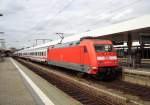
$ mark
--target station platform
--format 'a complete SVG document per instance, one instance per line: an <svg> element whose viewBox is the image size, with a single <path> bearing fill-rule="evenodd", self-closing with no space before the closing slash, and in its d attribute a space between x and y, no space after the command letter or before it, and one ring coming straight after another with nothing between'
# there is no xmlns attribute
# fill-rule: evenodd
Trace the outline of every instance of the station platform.
<svg viewBox="0 0 150 105"><path fill-rule="evenodd" d="M150 68L139 68L127 67L122 67L126 70L130 70L139 71L147 72L150 72Z"/></svg>
<svg viewBox="0 0 150 105"><path fill-rule="evenodd" d="M3 62L0 62L0 105L82 105L81 103L75 100L60 90L55 87L39 76L18 62L11 58L5 58Z"/></svg>

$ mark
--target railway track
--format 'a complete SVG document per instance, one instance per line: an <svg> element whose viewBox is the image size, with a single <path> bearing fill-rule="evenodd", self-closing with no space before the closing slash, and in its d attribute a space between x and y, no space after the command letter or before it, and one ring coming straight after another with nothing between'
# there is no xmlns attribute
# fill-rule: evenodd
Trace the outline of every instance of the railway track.
<svg viewBox="0 0 150 105"><path fill-rule="evenodd" d="M79 80L81 79L79 77L78 81L80 82L77 82L77 81L61 75L61 73L56 74L56 72L54 71L50 71L48 67L42 67L36 64L30 63L22 60L18 60L21 61L24 65L28 66L28 67L51 83L65 92L85 105L129 105L127 104L131 105L135 104L135 105L139 104L137 105L141 104L137 102L128 98L123 97L115 95L93 87L100 87L97 85L103 85L108 88L111 89L123 92L125 94L131 94L137 96L143 100L146 101L150 101L149 99L150 95L150 88L148 87L142 87L138 85L132 84L126 82L118 81L112 83L108 83L99 81L92 80L88 80L88 83L82 83L86 81ZM146 93L147 91L149 93ZM87 84L89 85L84 85ZM145 90L146 92L144 92Z"/></svg>
<svg viewBox="0 0 150 105"><path fill-rule="evenodd" d="M124 95L129 95L127 94L134 96L136 96L140 99L144 101L150 101L150 87L147 87L136 84L129 83L124 81L115 81L111 83L99 82L99 84L103 85L109 89L111 89L122 92Z"/></svg>

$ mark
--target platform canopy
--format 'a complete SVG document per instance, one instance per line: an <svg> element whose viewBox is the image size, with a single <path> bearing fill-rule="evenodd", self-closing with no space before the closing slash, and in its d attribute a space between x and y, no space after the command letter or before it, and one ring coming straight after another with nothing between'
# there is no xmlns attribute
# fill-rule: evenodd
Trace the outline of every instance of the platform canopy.
<svg viewBox="0 0 150 105"><path fill-rule="evenodd" d="M133 42L134 41L138 41L141 34L142 35L146 35L150 36L150 15L146 15L144 16L143 16L126 21L115 24L108 26L96 29L96 30L85 32L78 34L77 34L64 38L62 42L63 43L79 40L81 40L79 39L83 37L90 36L100 38L112 40L119 41L127 41L128 39L128 35L130 34ZM55 40L45 44L39 45L33 48L36 48L52 45L56 44L60 42L60 39L56 40Z"/></svg>
<svg viewBox="0 0 150 105"><path fill-rule="evenodd" d="M146 15L138 18L133 19L123 22L115 24L105 27L99 28L95 30L87 32L86 32L72 36L68 37L63 40L63 42L66 42L80 39L81 37L88 36L97 37L107 39L114 40L118 40L127 41L128 34L131 34L132 36L132 40L135 41L139 40L139 35L145 34L150 36L150 15Z"/></svg>

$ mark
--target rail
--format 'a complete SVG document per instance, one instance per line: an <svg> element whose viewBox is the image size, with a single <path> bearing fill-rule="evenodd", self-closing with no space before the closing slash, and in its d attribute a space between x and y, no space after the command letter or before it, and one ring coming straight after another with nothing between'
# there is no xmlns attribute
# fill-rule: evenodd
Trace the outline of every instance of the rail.
<svg viewBox="0 0 150 105"><path fill-rule="evenodd" d="M82 102L83 104L90 105L109 104L107 105L111 104L114 105L122 103L120 104L125 105L123 104L127 105L130 104L134 105L134 104L138 105L142 105L140 103L129 98L123 97L119 95L114 94L113 92L109 92L105 90L101 89L97 87L91 82L88 84L83 82L83 80L78 79L76 80L71 77L65 76L58 72L54 70L50 70L49 68L46 68L41 65L35 64L28 62L20 60L24 63L22 64L24 64L34 71L38 74L40 75L51 83L53 84L67 93L76 99ZM100 84L106 85L106 87L114 88L118 90L120 90L120 89L125 92L131 94L136 95L140 97L150 97L137 90L140 90L145 91L149 90L148 86L147 88L142 86L137 85L133 85L122 81L116 83L115 84L113 83L107 84L109 83L100 83ZM110 103L106 101L110 100ZM114 102L115 99L117 103ZM148 98L143 98L146 99L150 99ZM100 103L100 102L104 102L105 103ZM87 80L90 81L92 80ZM59 83L62 82L64 83ZM76 88L75 90L73 89ZM101 101L96 101L99 100ZM56 79L56 83L55 81ZM97 83L96 81L95 83ZM94 99L94 103L93 101ZM135 91L136 90L138 91Z"/></svg>
<svg viewBox="0 0 150 105"><path fill-rule="evenodd" d="M150 71L144 71L143 69L143 71L139 69L128 68L124 68L123 71L123 76L122 80L125 81L127 81L131 83L134 83L145 86L149 86L150 88Z"/></svg>

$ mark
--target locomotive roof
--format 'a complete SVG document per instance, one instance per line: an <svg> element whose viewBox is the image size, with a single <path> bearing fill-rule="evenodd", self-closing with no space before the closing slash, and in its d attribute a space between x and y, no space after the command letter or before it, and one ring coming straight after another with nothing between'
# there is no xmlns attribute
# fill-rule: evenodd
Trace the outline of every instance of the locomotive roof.
<svg viewBox="0 0 150 105"><path fill-rule="evenodd" d="M145 16L137 18L123 22L115 24L105 27L99 28L95 30L81 33L71 36L67 37L62 40L62 43L73 42L71 41L76 41L81 40L79 39L83 37L90 36L95 37L108 35L117 33L130 31L144 28L150 27L150 23L149 18L150 20L150 15L145 15ZM33 47L26 49L25 50L35 49L38 48L47 47L51 45L55 45L59 43L61 39L59 39L43 44Z"/></svg>

